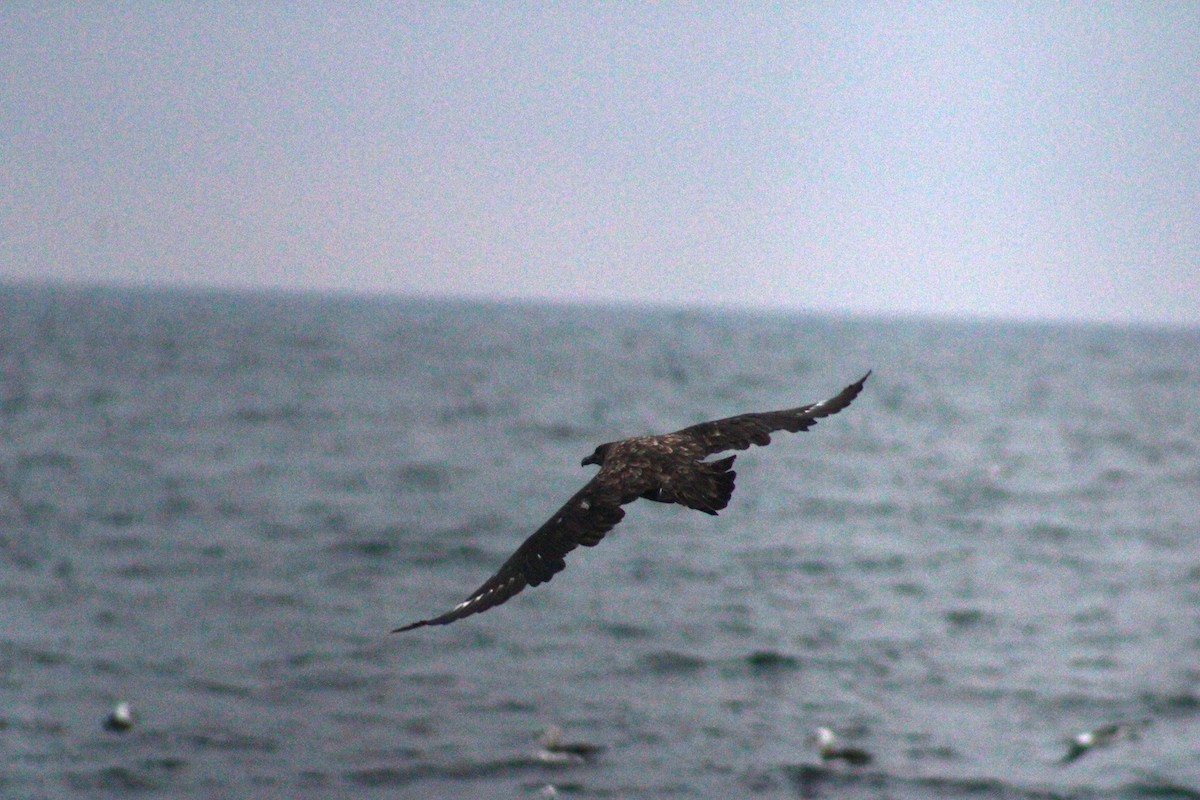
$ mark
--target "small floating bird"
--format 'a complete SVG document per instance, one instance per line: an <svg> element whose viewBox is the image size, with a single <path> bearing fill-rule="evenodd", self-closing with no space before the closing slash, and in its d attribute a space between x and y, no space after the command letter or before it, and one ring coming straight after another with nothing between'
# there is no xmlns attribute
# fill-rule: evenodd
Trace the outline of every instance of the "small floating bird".
<svg viewBox="0 0 1200 800"><path fill-rule="evenodd" d="M1148 719L1136 722L1126 722L1110 724L1076 734L1067 740L1068 750L1061 760L1062 764L1071 763L1096 748L1108 746L1122 740L1137 740L1140 730L1149 724Z"/></svg>
<svg viewBox="0 0 1200 800"><path fill-rule="evenodd" d="M547 728L539 739L540 749L537 754L538 760L548 763L557 764L570 764L587 762L604 751L604 746L586 742L572 742L564 741L564 731L560 726L551 724Z"/></svg>
<svg viewBox="0 0 1200 800"><path fill-rule="evenodd" d="M772 433L782 430L790 432L806 431L820 419L844 410L859 395L870 372L833 397L821 402L778 411L750 413L697 424L668 434L635 437L599 445L581 464L600 466L599 472L549 520L530 536L489 580L449 612L436 617L407 624L392 632L402 632L425 626L444 625L500 605L526 588L544 583L565 568L565 556L579 545L594 547L624 516L623 506L641 498L663 503L676 503L714 516L727 506L734 489L735 471L731 468L736 456L710 461L703 460L716 453L770 444Z"/></svg>
<svg viewBox="0 0 1200 800"><path fill-rule="evenodd" d="M117 732L123 732L128 730L133 727L134 721L133 715L129 703L123 701L117 703L106 719L103 725L105 730Z"/></svg>
<svg viewBox="0 0 1200 800"><path fill-rule="evenodd" d="M828 727L817 727L814 738L820 756L824 761L843 760L853 766L861 766L869 763L873 758L872 754L862 748L842 746L837 736Z"/></svg>

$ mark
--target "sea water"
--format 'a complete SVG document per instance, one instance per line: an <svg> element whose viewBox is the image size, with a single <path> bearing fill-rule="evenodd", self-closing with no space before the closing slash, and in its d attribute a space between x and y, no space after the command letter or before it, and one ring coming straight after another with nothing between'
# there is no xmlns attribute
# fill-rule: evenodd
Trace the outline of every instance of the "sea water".
<svg viewBox="0 0 1200 800"><path fill-rule="evenodd" d="M1200 797L1200 330L828 317L814 315L176 291L0 287L0 728L2 797L340 798L575 797ZM830 396L871 368L875 371L855 404L811 429L738 454L736 493L720 517L639 501L598 547L571 552L566 571L489 612L447 626L391 635L392 627L445 612L479 585L593 473L578 464L598 443L748 411L790 407ZM553 763L539 757L537 738L551 724L605 749L587 762ZM1139 733L1061 764L1070 734L1124 721ZM866 766L821 761L811 737L820 725L875 756ZM129 702L135 726L121 733L102 726L115 704Z"/></svg>

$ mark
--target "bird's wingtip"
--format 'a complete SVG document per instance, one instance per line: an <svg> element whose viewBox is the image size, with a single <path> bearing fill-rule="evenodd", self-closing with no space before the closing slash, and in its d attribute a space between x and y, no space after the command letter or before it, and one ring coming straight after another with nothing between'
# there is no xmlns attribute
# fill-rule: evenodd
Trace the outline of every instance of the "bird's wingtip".
<svg viewBox="0 0 1200 800"><path fill-rule="evenodd" d="M430 624L430 620L423 620L405 625L392 630L391 633L396 633L403 632L426 626Z"/></svg>

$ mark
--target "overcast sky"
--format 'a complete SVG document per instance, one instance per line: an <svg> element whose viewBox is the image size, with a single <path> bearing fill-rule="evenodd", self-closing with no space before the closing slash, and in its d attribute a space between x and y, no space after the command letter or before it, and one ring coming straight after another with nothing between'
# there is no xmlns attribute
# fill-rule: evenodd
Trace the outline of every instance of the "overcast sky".
<svg viewBox="0 0 1200 800"><path fill-rule="evenodd" d="M0 280L100 281L771 307L837 312L1200 323L1200 2L1159 4L831 3L790 5L453 3L328 6L176 4L3 4L0 18Z"/></svg>

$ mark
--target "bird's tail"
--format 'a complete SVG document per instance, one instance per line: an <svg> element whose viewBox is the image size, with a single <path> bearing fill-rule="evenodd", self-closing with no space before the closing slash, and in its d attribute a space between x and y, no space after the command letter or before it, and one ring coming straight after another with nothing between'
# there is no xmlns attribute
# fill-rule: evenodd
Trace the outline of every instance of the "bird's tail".
<svg viewBox="0 0 1200 800"><path fill-rule="evenodd" d="M736 472L730 468L737 456L730 456L713 462L702 462L696 465L692 479L676 489L674 501L691 508L713 515L727 506L735 487Z"/></svg>

